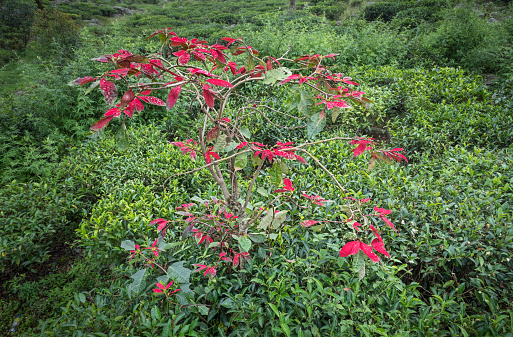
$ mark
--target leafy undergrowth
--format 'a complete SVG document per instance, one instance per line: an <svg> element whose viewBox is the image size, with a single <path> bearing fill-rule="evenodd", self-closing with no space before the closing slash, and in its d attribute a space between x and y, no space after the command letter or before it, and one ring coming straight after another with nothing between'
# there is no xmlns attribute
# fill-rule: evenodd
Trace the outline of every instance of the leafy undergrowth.
<svg viewBox="0 0 513 337"><path fill-rule="evenodd" d="M262 2L262 12L256 2L224 2L210 12L197 9L209 2L182 1L140 6L149 12L122 18L108 33L117 36L99 41L107 29L92 27L82 36L88 43L80 48L70 66L47 68L33 87L22 83L30 76L13 77L17 70L31 70L29 66L3 68L4 90L24 85L23 93L2 96L5 116L17 120L5 130L14 130L12 139L2 134L2 149L27 154L25 162L31 162L30 152L40 159L29 169L21 163L11 166L11 173L33 182L10 182L0 192L1 267L7 271L0 302L0 334L5 334L16 314L24 316L18 334L54 336L88 335L179 336L299 335L308 336L512 336L513 312L509 299L513 290L513 225L512 81L505 76L494 87L486 87L479 76L453 68L431 66L444 63L433 41L441 41L448 31L433 29L420 44L409 43L411 35L390 25L354 20L336 27L324 19L297 13L264 14L268 9L286 5L283 1ZM114 130L94 139L80 140L57 158L50 141L71 142L60 134L50 137L48 150L35 141L50 119L63 130L81 130L81 135L93 116L99 116L98 95L82 96L77 104L67 104L77 98L56 85L93 71L85 60L103 53L113 53L121 44L141 53L151 52L130 36L169 25L170 16L178 14L181 32L201 37L248 36L253 46L270 55L285 51L290 43L295 56L315 51L340 53L332 71L341 71L366 84L361 88L375 101L371 111L355 109L339 116L323 135L376 134L393 146L405 147L410 164L369 166L367 157L350 160L352 145L334 142L311 151L358 197L382 202L376 206L392 210L391 219L398 230L381 233L392 257L378 264L367 265L366 278L359 280L351 259L337 257L341 245L354 239L352 226L302 228L294 209L276 241L270 243L267 251L255 249L244 268L219 270L214 282L197 273L189 274L188 282L196 295L176 297L181 305L187 301L198 306L168 305L153 293L154 284L144 279L136 292L132 276L141 262L127 262L130 255L119 247L126 238L148 247L156 233L151 219L173 217L176 205L220 195L203 171L166 180L170 175L195 168L167 140L185 139L196 122L193 115L171 112L168 116L151 109L133 119L129 144L119 144ZM290 176L297 191L319 194L334 202L313 211L313 220L343 220L345 208L329 177L311 161L306 165L290 165ZM166 257L190 270L209 253L191 237L182 239L183 227L168 230ZM274 107L287 110L294 94L277 87L255 85L246 92ZM272 143L286 136L257 117L249 125L254 136ZM287 133L296 143L305 138L302 132ZM262 201L273 190L269 188L258 193ZM478 37L485 24L475 20ZM189 106L177 104L176 109L183 113ZM64 104L54 107L59 97L66 97ZM47 174L38 174L48 160ZM419 55L428 55L427 62L419 61ZM462 40L459 51L466 50L466 42ZM28 123L36 113L38 123Z"/></svg>

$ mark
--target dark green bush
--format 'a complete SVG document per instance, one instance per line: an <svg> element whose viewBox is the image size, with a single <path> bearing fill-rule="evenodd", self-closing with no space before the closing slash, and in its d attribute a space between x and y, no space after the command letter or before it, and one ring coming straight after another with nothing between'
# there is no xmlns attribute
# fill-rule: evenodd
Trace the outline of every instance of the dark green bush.
<svg viewBox="0 0 513 337"><path fill-rule="evenodd" d="M42 181L38 183L21 183L14 181L0 189L0 235L1 239L0 248L0 268L3 272L10 271L13 265L32 268L34 264L43 263L48 259L53 246L60 242L67 241L82 215L87 207L81 199L84 195L83 191L77 190L78 186L74 185L73 180L60 179Z"/></svg>
<svg viewBox="0 0 513 337"><path fill-rule="evenodd" d="M76 15L80 18L84 20L89 20L98 17L111 17L118 13L117 10L107 5L101 4L94 4L90 3L78 2L70 3L62 2L58 4L57 9L61 12Z"/></svg>
<svg viewBox="0 0 513 337"><path fill-rule="evenodd" d="M31 46L41 59L45 60L49 58L69 58L73 55L74 51L80 44L80 29L70 16L52 9L45 9L44 11L38 10L35 14L34 23L31 29L31 36L33 40Z"/></svg>
<svg viewBox="0 0 513 337"><path fill-rule="evenodd" d="M37 9L36 3L31 0L4 0L0 5L0 49L7 49L24 50L30 39L30 28L32 25L34 13Z"/></svg>
<svg viewBox="0 0 513 337"><path fill-rule="evenodd" d="M368 21L373 21L378 20L382 21L387 22L391 21L398 13L407 9L413 5L409 2L376 2L366 6L363 10L363 17Z"/></svg>

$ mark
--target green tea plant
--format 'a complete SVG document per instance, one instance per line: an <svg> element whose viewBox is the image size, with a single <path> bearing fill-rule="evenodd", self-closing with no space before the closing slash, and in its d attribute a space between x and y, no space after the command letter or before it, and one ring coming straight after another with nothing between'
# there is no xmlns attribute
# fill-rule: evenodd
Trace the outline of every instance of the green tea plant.
<svg viewBox="0 0 513 337"><path fill-rule="evenodd" d="M180 230L183 239L192 236L205 250L200 263L192 264L205 276L213 280L219 271L231 273L249 260L256 249L264 249L280 238L280 230L287 221L299 220L302 227L316 227L320 229L327 223L352 228L354 240L346 243L339 252L340 257L355 255L355 268L361 280L365 275L365 256L377 263L380 259L374 251L390 257L378 230L369 219L378 218L395 230L393 223L386 217L392 211L375 207L372 211L367 205L369 198L359 199L353 198L321 160L312 154L309 148L328 142L345 141L357 146L353 150L354 157L370 153L369 170L378 162L407 161L400 148L380 149L374 139L358 137L335 137L313 141L324 129L328 115L335 122L342 109L351 109L351 103L369 107L373 102L365 97L365 93L356 89L359 84L343 74L331 72L325 62L335 58L336 54L320 55L304 55L295 59L287 59L287 53L279 57L263 56L240 38L223 38L227 45L216 44L210 45L205 41L177 36L169 27L152 33L149 37L158 37L162 43L159 52L148 56L137 55L126 50L92 59L109 65L113 68L96 77L88 76L73 80L69 85L83 85L89 83L92 91L98 86L105 98L108 108L103 117L91 126L92 133L101 132L115 118L122 120L117 136L127 145L127 130L125 124L136 112L142 112L147 104L165 107L171 111L180 97L191 100L190 110L199 105L202 121L195 139L169 142L193 161L204 161L203 165L187 172L178 173L169 178L207 169L221 191L222 197L208 200L193 196L174 211L178 219L168 220L161 218L150 221L160 235L145 246L129 240L122 241L121 247L131 253L130 262L145 265L132 276L131 290L137 292L149 266L164 273L157 280L154 293L165 295L171 304L178 289L173 285L176 280L182 291L189 292L191 269L184 267L185 261L170 263L162 252L176 246L179 242L170 243L166 240ZM318 194L304 191L298 194L291 179L287 178L290 162L317 164L331 178L340 191L340 199L344 200L344 217L336 220L315 219L315 207L325 207L330 201ZM311 140L298 145L284 140L270 145L251 140L251 131L245 127L252 116L257 115L276 127L287 128L267 116L271 112L297 121L310 120L293 128L305 128ZM298 94L291 104L302 116L281 112L244 94L243 88L256 81L269 85L294 85ZM164 91L167 97L164 101L155 96ZM267 179L275 187L265 188ZM244 174L249 179L247 184L242 178ZM125 92L118 96L120 88ZM255 198L255 192L263 198ZM206 309L201 305L200 312Z"/></svg>

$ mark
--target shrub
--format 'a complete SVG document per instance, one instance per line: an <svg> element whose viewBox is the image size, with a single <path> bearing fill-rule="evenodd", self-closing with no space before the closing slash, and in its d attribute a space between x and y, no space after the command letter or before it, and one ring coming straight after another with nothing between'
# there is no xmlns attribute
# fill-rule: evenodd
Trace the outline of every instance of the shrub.
<svg viewBox="0 0 513 337"><path fill-rule="evenodd" d="M4 0L0 6L0 49L7 49L24 50L30 39L30 30L33 20L34 12L36 11L37 7L34 1L30 0Z"/></svg>
<svg viewBox="0 0 513 337"><path fill-rule="evenodd" d="M52 9L47 9L43 11L39 10L35 13L34 23L31 29L31 35L33 39L31 46L36 53L44 60L50 58L70 58L73 54L73 49L80 44L80 30L78 25L73 21L69 15L64 14Z"/></svg>

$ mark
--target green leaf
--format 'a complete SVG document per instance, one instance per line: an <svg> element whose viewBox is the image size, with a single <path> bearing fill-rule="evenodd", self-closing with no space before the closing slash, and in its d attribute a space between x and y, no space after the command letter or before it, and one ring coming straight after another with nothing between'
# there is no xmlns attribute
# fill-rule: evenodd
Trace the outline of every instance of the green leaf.
<svg viewBox="0 0 513 337"><path fill-rule="evenodd" d="M258 156L252 156L252 163L255 168L257 166L260 165L261 161L261 158Z"/></svg>
<svg viewBox="0 0 513 337"><path fill-rule="evenodd" d="M299 101L297 105L298 111L304 115L308 115L307 116L311 114L311 108L313 104L312 99L311 101L312 96L311 92L303 90L300 92L300 96Z"/></svg>
<svg viewBox="0 0 513 337"><path fill-rule="evenodd" d="M244 64L245 70L249 72L255 68L255 63L252 56L248 56L245 61Z"/></svg>
<svg viewBox="0 0 513 337"><path fill-rule="evenodd" d="M238 155L235 160L234 167L235 171L241 170L245 168L247 164L248 160L247 159L247 153L243 153L245 154Z"/></svg>
<svg viewBox="0 0 513 337"><path fill-rule="evenodd" d="M261 82L264 84L268 84L272 85L277 82L285 80L288 76L292 75L292 73L288 68L284 67L274 69L270 70L268 70L265 75L265 79Z"/></svg>
<svg viewBox="0 0 513 337"><path fill-rule="evenodd" d="M224 151L226 152L229 152L235 149L239 144L240 143L234 142L233 141L229 143L224 147Z"/></svg>
<svg viewBox="0 0 513 337"><path fill-rule="evenodd" d="M446 288L452 286L454 284L454 280L450 280L446 282L443 286L443 288Z"/></svg>
<svg viewBox="0 0 513 337"><path fill-rule="evenodd" d="M174 322L170 319L164 326L162 332L161 337L169 337L171 332L171 327L173 323Z"/></svg>
<svg viewBox="0 0 513 337"><path fill-rule="evenodd" d="M286 323L280 321L280 325L283 331L286 335L288 337L290 337L290 329Z"/></svg>
<svg viewBox="0 0 513 337"><path fill-rule="evenodd" d="M208 315L209 311L209 308L207 306L203 305L200 305L197 307L200 313L200 314L204 315Z"/></svg>
<svg viewBox="0 0 513 337"><path fill-rule="evenodd" d="M280 317L280 313L276 306L274 304L270 303L268 303L271 308L278 318Z"/></svg>
<svg viewBox="0 0 513 337"><path fill-rule="evenodd" d="M283 174L287 174L289 173L289 169L285 161L283 160L281 160L280 164L281 170Z"/></svg>
<svg viewBox="0 0 513 337"><path fill-rule="evenodd" d="M241 253L242 252L249 252L249 249L250 251L252 245L251 241L247 235L245 235L240 237L239 237L238 241Z"/></svg>
<svg viewBox="0 0 513 337"><path fill-rule="evenodd" d="M266 191L263 187L259 187L258 189L257 187L257 191L256 189L257 193L258 193L263 196L266 197L268 196L267 189Z"/></svg>
<svg viewBox="0 0 513 337"><path fill-rule="evenodd" d="M307 127L307 134L308 138L313 138L317 136L324 128L326 124L326 116L324 111L320 111L322 112L317 113L311 117L311 120Z"/></svg>
<svg viewBox="0 0 513 337"><path fill-rule="evenodd" d="M176 262L169 266L167 270L167 274L170 278L179 282L180 284L185 283L189 283L191 271L190 269L183 267L183 265L185 261L179 261L181 262Z"/></svg>
<svg viewBox="0 0 513 337"><path fill-rule="evenodd" d="M122 150L122 151L127 149L128 147L128 138L126 132L126 126L124 122L123 122L119 128L117 132L115 137L117 140L117 144L119 149Z"/></svg>
<svg viewBox="0 0 513 337"><path fill-rule="evenodd" d="M256 243L261 243L266 241L267 239L265 233L248 233L248 236L250 240Z"/></svg>
<svg viewBox="0 0 513 337"><path fill-rule="evenodd" d="M336 107L332 109L332 123L336 123L335 122L337 118L340 114L341 113L341 109L337 107Z"/></svg>
<svg viewBox="0 0 513 337"><path fill-rule="evenodd" d="M261 229L266 230L272 222L273 220L274 211L272 207L271 209L268 210L266 214L260 222L257 228Z"/></svg>
<svg viewBox="0 0 513 337"><path fill-rule="evenodd" d="M91 84L87 90L85 91L84 95L87 95L99 85L100 81L101 80L97 80L97 81L91 83Z"/></svg>
<svg viewBox="0 0 513 337"><path fill-rule="evenodd" d="M220 134L217 138L215 145L213 147L212 151L218 153L227 145L226 140L227 136L224 134Z"/></svg>
<svg viewBox="0 0 513 337"><path fill-rule="evenodd" d="M245 138L250 139L251 137L251 132L246 128L243 128L239 129L239 131Z"/></svg>
<svg viewBox="0 0 513 337"><path fill-rule="evenodd" d="M134 280L132 284L128 287L130 291L134 292L132 293L137 293L139 290L144 276L146 271L146 269L141 269L131 276L132 279Z"/></svg>
<svg viewBox="0 0 513 337"><path fill-rule="evenodd" d="M353 264L353 268L355 272L359 273L359 279L361 280L363 277L360 278L360 276L365 275L365 254L360 250L357 254L354 260ZM363 268L363 272L362 270Z"/></svg>
<svg viewBox="0 0 513 337"><path fill-rule="evenodd" d="M287 212L286 210L284 211L279 211L278 213L274 214L274 219L272 222L272 228L275 229L279 228L281 225L286 219Z"/></svg>
<svg viewBox="0 0 513 337"><path fill-rule="evenodd" d="M281 187L282 183L282 173L280 164L278 162L274 162L274 163L269 172L271 181L277 188Z"/></svg>
<svg viewBox="0 0 513 337"><path fill-rule="evenodd" d="M121 244L121 248L122 248L128 251L135 250L135 243L133 241L129 240L123 240Z"/></svg>

